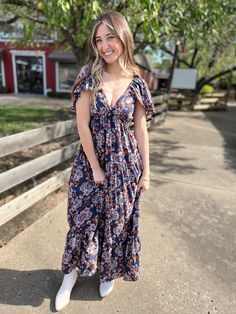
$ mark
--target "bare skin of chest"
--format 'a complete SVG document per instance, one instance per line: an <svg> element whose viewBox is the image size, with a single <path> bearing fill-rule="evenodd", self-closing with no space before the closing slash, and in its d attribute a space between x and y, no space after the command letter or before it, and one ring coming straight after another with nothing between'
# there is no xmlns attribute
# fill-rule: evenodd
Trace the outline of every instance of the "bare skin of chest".
<svg viewBox="0 0 236 314"><path fill-rule="evenodd" d="M102 87L102 91L106 98L109 107L114 107L119 99L127 90L131 82L132 78L125 78L123 79L111 81L106 81L104 82Z"/></svg>

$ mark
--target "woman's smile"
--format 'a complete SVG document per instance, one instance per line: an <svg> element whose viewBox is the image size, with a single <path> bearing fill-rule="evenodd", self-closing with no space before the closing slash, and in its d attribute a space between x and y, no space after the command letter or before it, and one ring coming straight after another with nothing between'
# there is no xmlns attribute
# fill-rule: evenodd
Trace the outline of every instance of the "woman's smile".
<svg viewBox="0 0 236 314"><path fill-rule="evenodd" d="M105 56L111 56L113 52L114 51L110 51L105 53L104 52Z"/></svg>

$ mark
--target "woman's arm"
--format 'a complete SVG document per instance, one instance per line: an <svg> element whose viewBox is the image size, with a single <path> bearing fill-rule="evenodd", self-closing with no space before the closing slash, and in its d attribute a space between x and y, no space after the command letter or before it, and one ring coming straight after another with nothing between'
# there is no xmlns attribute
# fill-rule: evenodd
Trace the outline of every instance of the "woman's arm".
<svg viewBox="0 0 236 314"><path fill-rule="evenodd" d="M150 173L149 164L149 138L146 123L146 115L145 110L139 102L135 105L134 118L134 134L141 152L143 163L143 176L149 178Z"/></svg>
<svg viewBox="0 0 236 314"><path fill-rule="evenodd" d="M100 166L99 162L95 153L92 136L91 133L89 126L90 118L90 112L91 92L89 91L82 91L81 94L80 98L77 100L76 105L76 115L77 129L80 137L80 141L86 155L91 167L93 170L100 167Z"/></svg>

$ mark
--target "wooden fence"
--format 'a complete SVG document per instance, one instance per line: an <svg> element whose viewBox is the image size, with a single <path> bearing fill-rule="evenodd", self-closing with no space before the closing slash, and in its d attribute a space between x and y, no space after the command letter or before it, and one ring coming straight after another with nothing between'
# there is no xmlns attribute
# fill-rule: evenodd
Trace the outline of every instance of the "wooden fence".
<svg viewBox="0 0 236 314"><path fill-rule="evenodd" d="M226 110L227 108L228 97L228 93L224 91L220 92L215 92L211 94L202 94L194 95L191 90L187 92L177 93L171 93L168 102L168 109L171 110L185 110L189 111L196 110Z"/></svg>
<svg viewBox="0 0 236 314"><path fill-rule="evenodd" d="M200 97L198 97L198 99L195 105L194 106L194 110L226 110L227 108L228 97L228 93L224 91L222 92L215 92L211 94L205 94Z"/></svg>
<svg viewBox="0 0 236 314"><path fill-rule="evenodd" d="M0 193L2 193L46 171L68 160L74 156L79 146L79 141L76 141L64 147L15 167L0 174ZM15 134L0 138L0 158L35 146L41 144L66 136L77 133L76 119L61 122L36 129ZM71 166L58 174L43 182L0 207L0 226L1 226L53 192L61 187L69 177L71 170ZM147 121L147 127L149 128L154 124L160 124L164 122L167 112L167 95L153 97L156 113L151 121Z"/></svg>

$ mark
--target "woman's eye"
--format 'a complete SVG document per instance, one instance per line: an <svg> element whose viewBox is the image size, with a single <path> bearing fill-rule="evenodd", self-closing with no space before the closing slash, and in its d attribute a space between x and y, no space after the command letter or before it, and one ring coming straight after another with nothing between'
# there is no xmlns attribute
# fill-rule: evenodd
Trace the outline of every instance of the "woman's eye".
<svg viewBox="0 0 236 314"><path fill-rule="evenodd" d="M114 37L115 36L110 36L109 35L108 40L112 40Z"/></svg>

